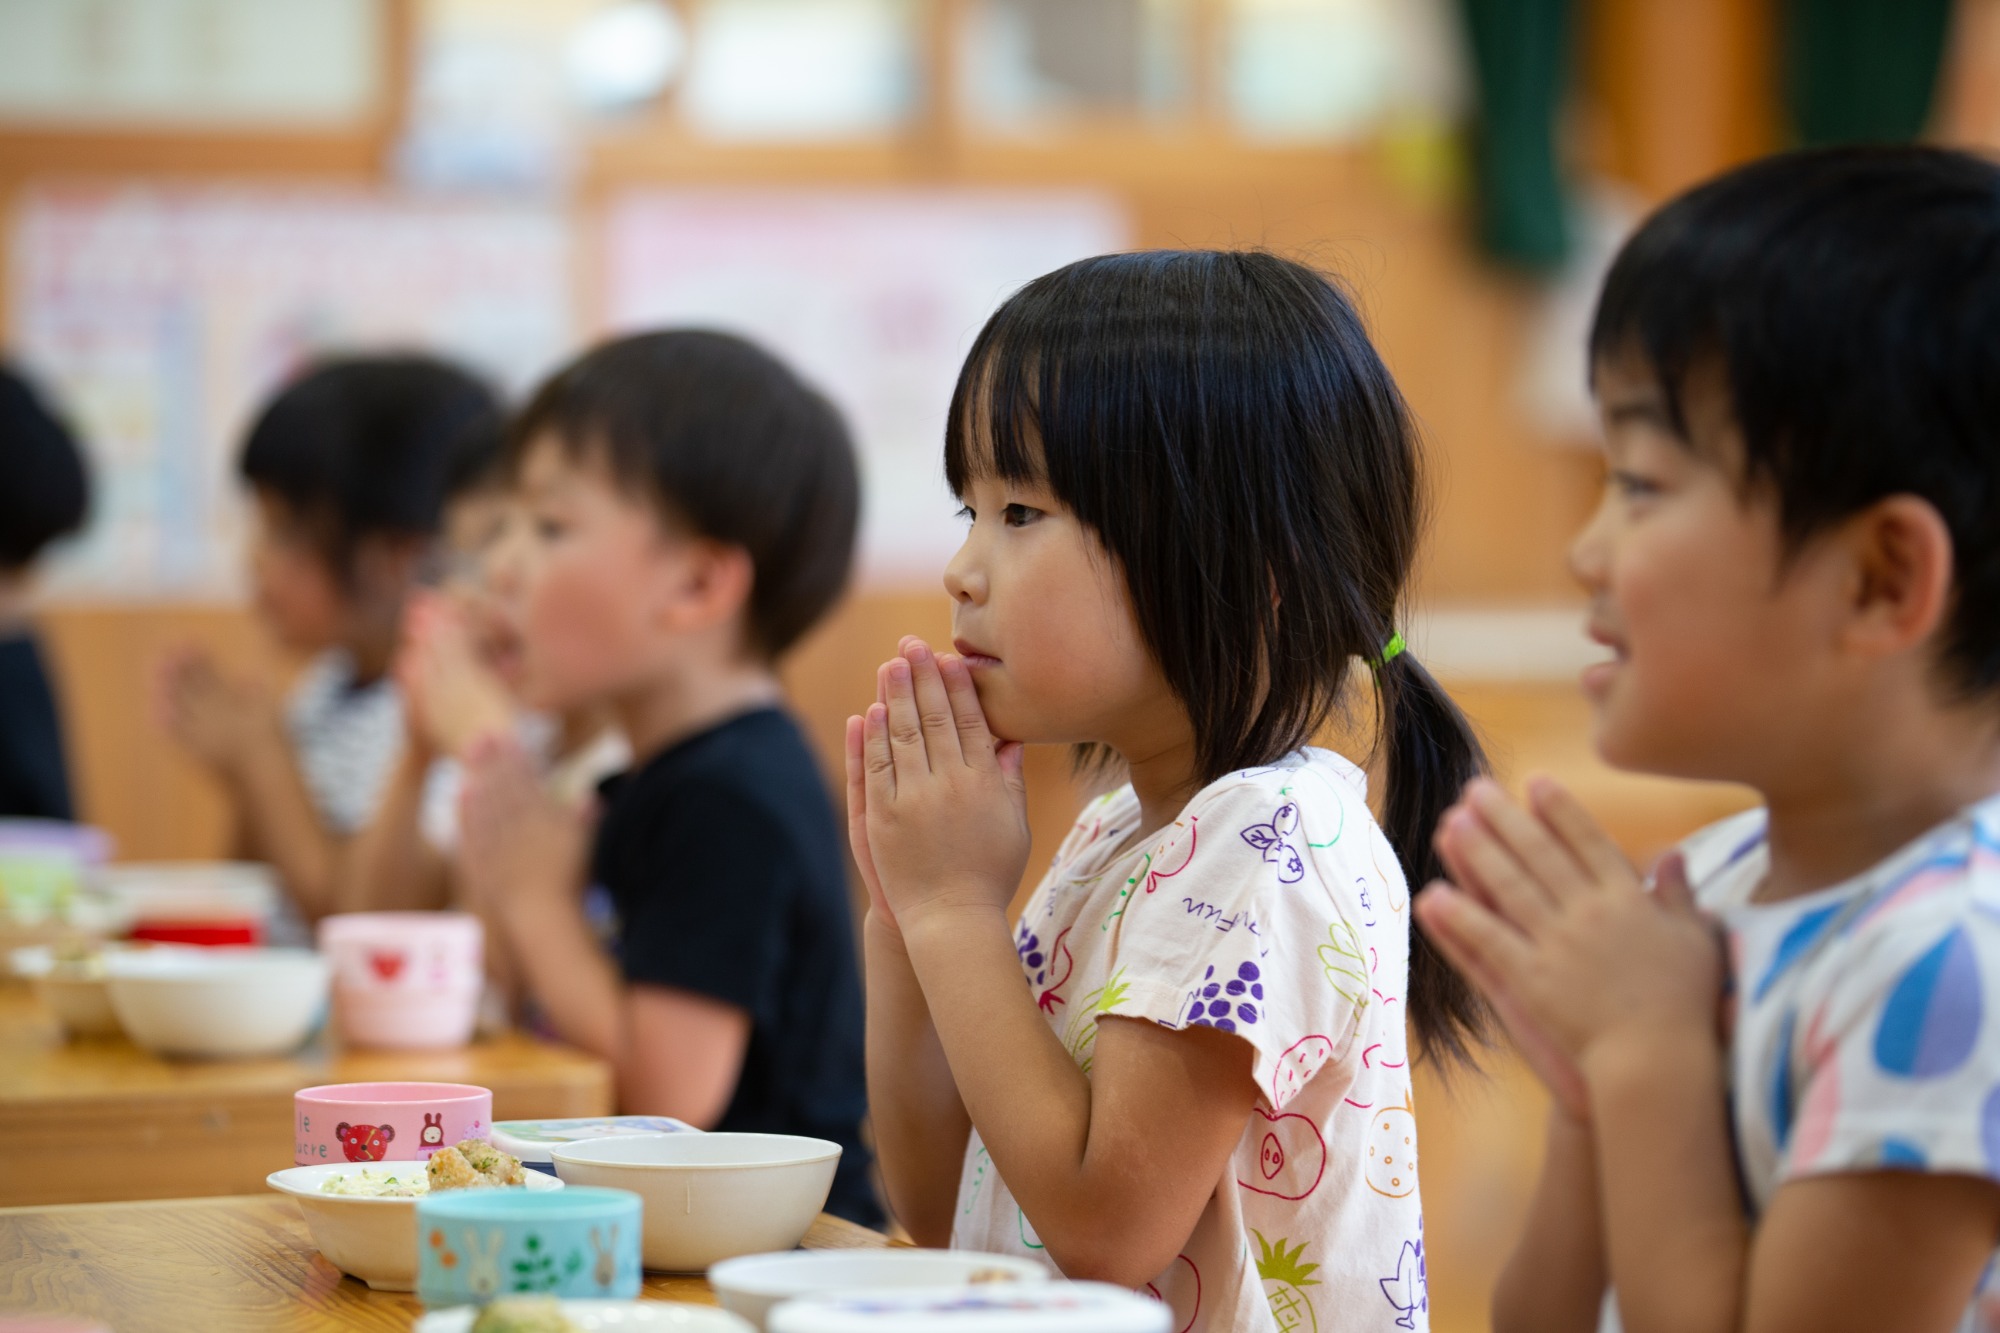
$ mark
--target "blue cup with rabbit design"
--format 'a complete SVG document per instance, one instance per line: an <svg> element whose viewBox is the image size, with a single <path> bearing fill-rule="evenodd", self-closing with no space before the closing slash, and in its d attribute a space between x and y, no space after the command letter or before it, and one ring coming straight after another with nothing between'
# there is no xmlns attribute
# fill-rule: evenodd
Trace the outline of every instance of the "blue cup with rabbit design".
<svg viewBox="0 0 2000 1333"><path fill-rule="evenodd" d="M499 1296L534 1292L569 1298L635 1299L640 1292L642 1200L635 1192L611 1188L573 1187L545 1193L505 1189L469 1189L417 1199L418 1294L427 1307L481 1305Z"/></svg>

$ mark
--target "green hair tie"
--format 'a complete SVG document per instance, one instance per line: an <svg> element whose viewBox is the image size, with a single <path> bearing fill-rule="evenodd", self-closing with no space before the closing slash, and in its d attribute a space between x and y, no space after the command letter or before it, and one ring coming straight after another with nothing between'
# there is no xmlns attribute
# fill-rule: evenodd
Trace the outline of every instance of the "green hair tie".
<svg viewBox="0 0 2000 1333"><path fill-rule="evenodd" d="M1405 652L1407 647L1404 637L1399 633L1393 633L1382 649L1374 664L1379 667L1384 666Z"/></svg>

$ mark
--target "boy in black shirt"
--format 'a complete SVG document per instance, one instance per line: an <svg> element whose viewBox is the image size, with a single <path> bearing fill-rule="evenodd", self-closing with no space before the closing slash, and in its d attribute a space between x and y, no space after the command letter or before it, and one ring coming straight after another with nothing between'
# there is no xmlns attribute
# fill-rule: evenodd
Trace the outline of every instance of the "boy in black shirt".
<svg viewBox="0 0 2000 1333"><path fill-rule="evenodd" d="M83 459L71 435L20 377L0 367L0 818L25 817L70 820L74 815L56 701L28 615L28 595L33 566L47 544L81 527L88 507L89 482Z"/></svg>
<svg viewBox="0 0 2000 1333"><path fill-rule="evenodd" d="M535 1003L560 1035L614 1063L622 1111L671 1114L708 1128L814 1135L845 1148L828 1209L867 1224L880 1221L859 1131L866 1109L861 998L840 835L827 790L798 726L783 709L774 664L833 604L847 580L859 507L854 451L834 409L762 350L725 334L672 332L624 338L595 349L544 385L516 423L511 452L533 535L498 580L521 629L523 700L549 712L600 706L610 711L636 755L632 771L607 783L595 833L546 795L514 738L485 736L467 752L460 853L469 888L506 930ZM586 882L607 902L593 913Z"/></svg>

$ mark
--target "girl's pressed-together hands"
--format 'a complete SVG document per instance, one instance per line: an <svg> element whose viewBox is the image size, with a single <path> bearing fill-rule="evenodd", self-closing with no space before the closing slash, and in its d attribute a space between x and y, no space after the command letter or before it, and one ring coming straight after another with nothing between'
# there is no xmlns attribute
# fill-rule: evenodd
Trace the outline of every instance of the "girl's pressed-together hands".
<svg viewBox="0 0 2000 1333"><path fill-rule="evenodd" d="M901 931L932 912L969 908L1004 912L1025 869L1030 845L1020 743L1000 741L989 731L968 666L957 654L937 655L914 636L903 639L898 655L878 668L876 703L847 723L846 760L850 840L873 907L883 924Z"/></svg>
<svg viewBox="0 0 2000 1333"><path fill-rule="evenodd" d="M1662 861L1651 891L1617 846L1566 789L1544 778L1531 781L1525 807L1493 782L1483 779L1473 782L1440 822L1436 843L1456 883L1436 882L1418 899L1418 916L1440 949L1483 993L1508 1026L1518 1048L1568 1113L1587 1119L1589 1081L1597 1071L1618 1068L1666 1044L1693 1043L1720 1050L1717 1016L1725 977L1718 933L1696 908L1678 853Z"/></svg>

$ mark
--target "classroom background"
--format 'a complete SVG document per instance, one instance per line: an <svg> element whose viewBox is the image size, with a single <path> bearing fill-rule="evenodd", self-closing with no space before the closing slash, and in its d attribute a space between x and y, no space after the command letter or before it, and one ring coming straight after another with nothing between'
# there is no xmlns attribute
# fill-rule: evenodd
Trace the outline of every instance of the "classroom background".
<svg viewBox="0 0 2000 1333"><path fill-rule="evenodd" d="M67 409L98 475L91 523L56 556L39 592L83 818L110 830L123 859L218 858L230 844L223 800L151 722L146 681L161 652L190 639L278 684L294 668L260 640L240 587L243 504L231 466L252 406L318 352L391 347L443 350L518 392L592 338L645 326L698 324L750 333L791 359L850 415L863 453L867 500L860 575L842 610L787 663L786 680L832 771L842 724L903 632L949 638L939 572L958 538L938 456L956 365L982 319L1014 285L1082 254L1141 246L1264 246L1337 272L1356 292L1431 448L1434 519L1407 637L1481 725L1504 777L1545 770L1572 784L1637 857L1746 802L1745 793L1614 774L1593 759L1574 672L1592 656L1562 557L1600 484L1581 348L1595 284L1618 241L1651 204L1718 169L1791 143L1919 138L2000 151L2000 0L0 0L0 300L7 348ZM1517 1221L1539 1152L1539 1094L1497 1054L1485 1076L1419 1082L1433 1328L1484 1329L1487 1288ZM1045 862L1076 804L1064 755L1030 758L1037 856Z"/></svg>

